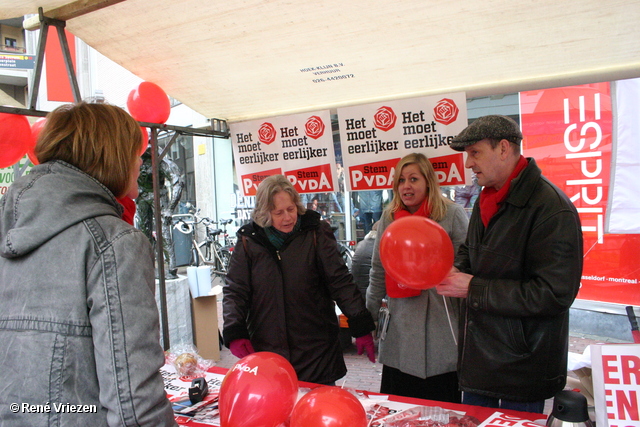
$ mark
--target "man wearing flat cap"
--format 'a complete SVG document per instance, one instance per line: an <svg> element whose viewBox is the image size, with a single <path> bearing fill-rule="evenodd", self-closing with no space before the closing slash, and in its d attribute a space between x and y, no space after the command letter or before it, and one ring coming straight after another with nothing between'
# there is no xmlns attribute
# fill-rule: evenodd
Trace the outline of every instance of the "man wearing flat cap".
<svg viewBox="0 0 640 427"><path fill-rule="evenodd" d="M565 194L543 176L534 159L522 157L520 147L523 136L517 123L507 116L491 115L477 119L452 140L451 148L468 153L464 167L472 169L483 189L470 219L466 242L460 246L452 271L436 291L445 296L465 298L461 314L458 371L460 388L463 392L463 403L474 405L543 413L544 401L563 389L566 384L568 340L569 310L578 292L582 270L583 245L580 221L576 208Z"/></svg>

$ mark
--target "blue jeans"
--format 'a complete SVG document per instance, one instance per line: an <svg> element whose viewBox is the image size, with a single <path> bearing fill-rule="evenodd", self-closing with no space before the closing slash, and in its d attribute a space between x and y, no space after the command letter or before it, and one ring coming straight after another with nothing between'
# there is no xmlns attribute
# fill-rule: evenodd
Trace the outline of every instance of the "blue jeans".
<svg viewBox="0 0 640 427"><path fill-rule="evenodd" d="M524 412L537 413L543 413L544 411L545 401L525 402L521 402L495 398L468 392L463 392L463 396L462 403L470 405L495 408L506 409Z"/></svg>

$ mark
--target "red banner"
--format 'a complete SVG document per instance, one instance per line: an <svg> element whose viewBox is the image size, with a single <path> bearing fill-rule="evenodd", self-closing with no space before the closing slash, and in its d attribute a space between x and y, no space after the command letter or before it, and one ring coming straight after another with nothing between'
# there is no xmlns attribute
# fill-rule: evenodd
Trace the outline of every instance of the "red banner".
<svg viewBox="0 0 640 427"><path fill-rule="evenodd" d="M260 183L269 176L273 175L282 174L282 170L279 168L275 168L277 169L266 170L258 172L242 175L241 179L241 183L243 191L246 196L255 196L256 194L257 188Z"/></svg>
<svg viewBox="0 0 640 427"><path fill-rule="evenodd" d="M394 173L394 169L400 158L393 158L381 161L356 165L348 167L351 186L354 191L367 190L382 188L391 188L393 184Z"/></svg>
<svg viewBox="0 0 640 427"><path fill-rule="evenodd" d="M535 158L544 175L567 194L575 205L580 215L584 240L584 265L581 289L577 298L583 299L624 304L640 305L640 292L638 292L637 251L640 235L619 235L605 234L604 227L608 201L612 147L612 105L609 82L520 93L521 125L524 136L524 156Z"/></svg>
<svg viewBox="0 0 640 427"><path fill-rule="evenodd" d="M328 192L333 191L334 186L332 178L332 171L330 163L316 166L300 169L285 172L285 175L299 193L318 192Z"/></svg>

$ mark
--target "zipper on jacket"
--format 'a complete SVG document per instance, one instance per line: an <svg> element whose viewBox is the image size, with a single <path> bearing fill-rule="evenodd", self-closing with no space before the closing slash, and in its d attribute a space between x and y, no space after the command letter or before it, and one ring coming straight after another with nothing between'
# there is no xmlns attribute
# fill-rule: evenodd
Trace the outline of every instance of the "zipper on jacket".
<svg viewBox="0 0 640 427"><path fill-rule="evenodd" d="M276 254L279 261L281 261L281 259L280 255L279 250L276 250Z"/></svg>

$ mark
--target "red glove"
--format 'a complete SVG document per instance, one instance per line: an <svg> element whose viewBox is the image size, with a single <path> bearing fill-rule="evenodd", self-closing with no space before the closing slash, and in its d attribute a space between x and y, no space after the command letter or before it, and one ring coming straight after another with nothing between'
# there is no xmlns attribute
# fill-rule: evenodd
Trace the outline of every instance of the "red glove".
<svg viewBox="0 0 640 427"><path fill-rule="evenodd" d="M250 354L255 353L255 352L249 339L236 339L230 343L229 347L232 354L237 357L241 359Z"/></svg>
<svg viewBox="0 0 640 427"><path fill-rule="evenodd" d="M357 351L358 355L362 355L365 350L369 359L373 363L375 363L375 350L373 338L371 333L368 334L355 339L356 343Z"/></svg>

